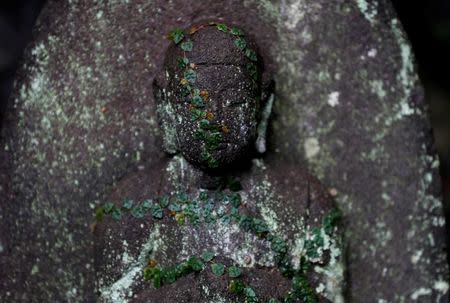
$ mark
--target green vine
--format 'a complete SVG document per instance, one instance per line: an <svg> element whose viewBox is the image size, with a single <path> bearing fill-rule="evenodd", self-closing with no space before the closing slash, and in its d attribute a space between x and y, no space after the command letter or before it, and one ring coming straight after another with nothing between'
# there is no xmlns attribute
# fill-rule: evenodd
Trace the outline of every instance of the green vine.
<svg viewBox="0 0 450 303"><path fill-rule="evenodd" d="M213 153L218 149L219 145L223 138L223 134L228 132L226 125L221 125L211 122L214 118L213 113L206 110L206 103L209 99L209 92L205 90L201 90L195 86L197 78L196 67L195 63L188 60L187 53L192 51L194 46L190 36L194 34L199 30L207 26L214 26L218 30L236 37L234 43L236 47L242 51L249 61L246 67L255 86L257 84L258 76L257 62L258 60L256 52L249 47L244 35L243 31L236 27L229 27L225 24L212 22L207 25L201 25L193 28L187 33L178 28L169 33L168 38L183 50L183 57L178 58L178 65L183 71L183 77L180 82L181 90L181 94L185 97L189 99L189 108L192 114L192 119L198 122L198 127L195 133L195 138L202 142L201 159L206 162L209 168L218 168L219 162L214 158Z"/></svg>
<svg viewBox="0 0 450 303"><path fill-rule="evenodd" d="M319 251L324 249L324 240L322 232L331 237L333 236L341 216L338 210L334 209L322 219L321 226L312 229L312 236L305 241L305 254L301 259L299 269L294 269L289 258L289 246L283 238L272 233L263 219L259 217L242 213L243 206L241 196L238 191L242 188L238 180L231 178L224 178L219 189L214 192L201 191L196 197L191 197L185 193L178 193L172 196L162 196L154 200L146 199L139 203L129 199L125 199L120 207L110 202L96 209L96 218L101 221L105 216L110 216L115 220L120 220L126 212L138 220L150 215L154 220L161 220L164 216L171 217L180 225L189 223L195 226L201 223L211 224L220 221L225 224L236 223L243 231L251 233L268 242L273 253L276 266L285 277L291 280L291 288L282 301L288 303L302 298L302 302L311 303L317 302L317 298L307 279L307 274L315 260L319 255ZM166 268L156 267L157 261L149 260L149 264L144 270L145 280L152 281L154 286L158 288L165 284L169 284L188 274L205 270L207 263L213 274L219 277L227 273L230 279L228 288L231 293L245 297L245 302L260 302L251 287L244 284L241 278L243 273L242 269L234 265L229 267L214 261L214 254L210 252L204 252L200 257L194 256L177 265ZM268 302L278 302L274 298Z"/></svg>

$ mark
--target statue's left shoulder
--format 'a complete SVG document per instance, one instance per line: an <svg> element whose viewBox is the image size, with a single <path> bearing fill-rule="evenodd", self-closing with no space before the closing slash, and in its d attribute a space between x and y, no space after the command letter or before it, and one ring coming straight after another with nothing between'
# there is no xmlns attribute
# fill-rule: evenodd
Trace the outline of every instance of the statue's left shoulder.
<svg viewBox="0 0 450 303"><path fill-rule="evenodd" d="M244 183L246 190L249 194L259 205L262 209L269 208L279 216L286 217L280 220L291 220L302 218L307 225L316 226L320 225L322 219L330 213L336 210L336 205L329 189L300 165L283 161L278 161L276 163L265 163L261 160L254 160L252 174L248 177L250 181Z"/></svg>

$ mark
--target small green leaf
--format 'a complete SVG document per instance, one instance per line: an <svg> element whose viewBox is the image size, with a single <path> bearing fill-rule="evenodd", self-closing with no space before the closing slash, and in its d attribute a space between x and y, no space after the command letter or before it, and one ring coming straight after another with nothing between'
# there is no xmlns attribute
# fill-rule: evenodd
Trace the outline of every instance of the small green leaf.
<svg viewBox="0 0 450 303"><path fill-rule="evenodd" d="M199 123L200 128L204 129L205 130L209 129L210 124L209 120L205 119L202 119Z"/></svg>
<svg viewBox="0 0 450 303"><path fill-rule="evenodd" d="M156 204L152 206L151 210L152 216L156 219L162 219L163 215L163 210L159 204Z"/></svg>
<svg viewBox="0 0 450 303"><path fill-rule="evenodd" d="M167 268L163 273L163 279L164 283L170 284L174 283L177 279L178 278L176 268Z"/></svg>
<svg viewBox="0 0 450 303"><path fill-rule="evenodd" d="M230 224L231 220L231 217L228 215L224 215L222 218L222 222L225 224Z"/></svg>
<svg viewBox="0 0 450 303"><path fill-rule="evenodd" d="M204 251L201 257L202 258L204 262L208 262L212 260L215 256L215 254L214 253L209 251L205 251L205 253Z"/></svg>
<svg viewBox="0 0 450 303"><path fill-rule="evenodd" d="M181 207L180 204L176 203L171 203L168 208L170 211L177 212L181 211Z"/></svg>
<svg viewBox="0 0 450 303"><path fill-rule="evenodd" d="M189 63L189 59L185 57L181 57L183 58L178 58L178 65L181 69L185 69L188 65Z"/></svg>
<svg viewBox="0 0 450 303"><path fill-rule="evenodd" d="M204 140L206 136L206 132L205 131L201 129L197 129L195 133L194 132L194 137L198 140Z"/></svg>
<svg viewBox="0 0 450 303"><path fill-rule="evenodd" d="M142 205L138 205L140 206L135 206L131 211L132 216L139 219L139 218L143 218L145 214L145 211Z"/></svg>
<svg viewBox="0 0 450 303"><path fill-rule="evenodd" d="M209 168L217 168L219 166L219 162L215 159L211 157L208 159L208 163L207 163Z"/></svg>
<svg viewBox="0 0 450 303"><path fill-rule="evenodd" d="M231 30L231 34L235 35L236 36L244 36L244 35L243 31L236 27L233 27Z"/></svg>
<svg viewBox="0 0 450 303"><path fill-rule="evenodd" d="M219 132L215 132L211 133L209 132L206 137L206 142L204 142L208 145L208 149L213 150L215 149L222 139L222 134Z"/></svg>
<svg viewBox="0 0 450 303"><path fill-rule="evenodd" d="M203 108L205 105L202 98L199 96L194 96L192 99L192 105L193 105L197 108Z"/></svg>
<svg viewBox="0 0 450 303"><path fill-rule="evenodd" d="M234 42L234 43L240 50L244 50L246 48L247 44L245 40L241 37L237 38Z"/></svg>
<svg viewBox="0 0 450 303"><path fill-rule="evenodd" d="M241 197L239 193L233 193L231 196L231 203L233 207L238 208L241 204Z"/></svg>
<svg viewBox="0 0 450 303"><path fill-rule="evenodd" d="M120 208L116 207L114 207L112 211L111 215L114 220L120 220L122 216L122 212L121 212Z"/></svg>
<svg viewBox="0 0 450 303"><path fill-rule="evenodd" d="M230 278L235 278L239 277L242 273L241 269L239 267L235 266L232 266L228 268L228 273Z"/></svg>
<svg viewBox="0 0 450 303"><path fill-rule="evenodd" d="M181 47L184 51L191 52L193 48L193 42L190 40L187 41L180 44Z"/></svg>
<svg viewBox="0 0 450 303"><path fill-rule="evenodd" d="M206 113L204 111L197 109L194 108L191 112L192 116L192 119L195 121L205 118L206 118Z"/></svg>
<svg viewBox="0 0 450 303"><path fill-rule="evenodd" d="M110 214L114 208L116 206L112 203L110 202L106 202L108 203L105 203L104 207L103 207L105 214Z"/></svg>
<svg viewBox="0 0 450 303"><path fill-rule="evenodd" d="M188 259L188 264L192 269L194 271L200 271L202 270L204 265L203 261L200 258L193 256Z"/></svg>
<svg viewBox="0 0 450 303"><path fill-rule="evenodd" d="M170 200L168 196L163 196L159 198L159 202L161 206L161 207L165 208L168 207L168 206L170 202Z"/></svg>
<svg viewBox="0 0 450 303"><path fill-rule="evenodd" d="M254 230L253 222L253 218L247 215L242 215L239 222L239 226L244 230L248 232L250 232Z"/></svg>
<svg viewBox="0 0 450 303"><path fill-rule="evenodd" d="M226 33L228 32L228 28L227 25L226 25L222 23L218 23L216 26L218 30L219 30Z"/></svg>
<svg viewBox="0 0 450 303"><path fill-rule="evenodd" d="M189 196L185 193L178 193L176 196L176 201L177 199L178 203L185 204L189 202Z"/></svg>
<svg viewBox="0 0 450 303"><path fill-rule="evenodd" d="M247 287L244 289L244 293L247 298L256 298L256 294L252 288L251 287Z"/></svg>
<svg viewBox="0 0 450 303"><path fill-rule="evenodd" d="M218 218L222 218L225 214L225 208L222 206L220 206L217 210L217 212L216 210L217 216Z"/></svg>
<svg viewBox="0 0 450 303"><path fill-rule="evenodd" d="M193 69L189 69L184 72L184 77L189 83L193 84L195 83L197 79L197 75L195 71Z"/></svg>
<svg viewBox="0 0 450 303"><path fill-rule="evenodd" d="M133 207L134 201L129 199L125 199L122 206L124 209L129 210Z"/></svg>
<svg viewBox="0 0 450 303"><path fill-rule="evenodd" d="M211 265L211 269L213 273L217 276L221 276L223 275L225 270L225 266L223 264L219 263L215 263Z"/></svg>
<svg viewBox="0 0 450 303"><path fill-rule="evenodd" d="M153 278L153 286L158 289L159 288L162 286L162 273L160 270Z"/></svg>
<svg viewBox="0 0 450 303"><path fill-rule="evenodd" d="M153 267L148 267L144 269L144 279L145 281L149 281L153 279L156 275L160 274L161 270L159 268Z"/></svg>
<svg viewBox="0 0 450 303"><path fill-rule="evenodd" d="M189 85L182 85L180 91L182 95L183 96L187 97L191 92L191 86Z"/></svg>
<svg viewBox="0 0 450 303"><path fill-rule="evenodd" d="M246 57L250 59L250 60L255 62L257 61L257 57L256 52L248 48L245 51L245 53Z"/></svg>
<svg viewBox="0 0 450 303"><path fill-rule="evenodd" d="M237 217L239 214L239 209L235 207L233 207L230 212L230 215L234 217Z"/></svg>
<svg viewBox="0 0 450 303"><path fill-rule="evenodd" d="M262 219L254 218L253 221L253 226L254 232L255 232L259 235L269 232L269 229L266 223Z"/></svg>
<svg viewBox="0 0 450 303"><path fill-rule="evenodd" d="M228 286L229 291L234 294L238 294L242 293L243 290L245 286L244 286L243 282L237 279L232 279L234 280L231 280Z"/></svg>
<svg viewBox="0 0 450 303"><path fill-rule="evenodd" d="M203 201L207 200L208 198L208 193L205 191L201 191L199 194L199 199Z"/></svg>
<svg viewBox="0 0 450 303"><path fill-rule="evenodd" d="M182 29L178 28L176 29L175 29L169 33L169 39L173 41L176 44L180 43L183 39L184 37L184 33Z"/></svg>
<svg viewBox="0 0 450 303"><path fill-rule="evenodd" d="M151 199L147 199L143 201L142 204L143 209L146 211L150 209L152 205L153 204Z"/></svg>

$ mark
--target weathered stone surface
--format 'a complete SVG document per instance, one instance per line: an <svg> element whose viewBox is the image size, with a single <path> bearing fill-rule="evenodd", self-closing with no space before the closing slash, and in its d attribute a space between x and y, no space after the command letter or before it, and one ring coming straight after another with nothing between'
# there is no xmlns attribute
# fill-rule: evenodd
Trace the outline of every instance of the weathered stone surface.
<svg viewBox="0 0 450 303"><path fill-rule="evenodd" d="M265 221L271 233L287 241L289 258L294 266L298 269L304 241L311 237L313 228L322 228L322 220L333 211L334 202L318 181L305 172L289 164L278 161L269 164L257 159L242 172L232 174L241 181L242 189L238 192L210 190L206 191L199 186L204 176L182 157L176 156L144 171L132 174L123 179L105 195L105 201L112 201L119 209L127 199L137 205L146 199L152 199L151 205L159 204L158 198L169 195L171 203L177 203L177 194L186 195L189 200L197 200L200 206L200 224L194 224L186 214L185 223L179 224L166 208L162 219L153 218L151 210L141 220L125 210L121 219L117 220L107 216L96 225L95 258L100 302L170 302L235 302L243 298L228 292L228 277L214 278L207 266L201 274L193 274L157 289L143 279L143 270L149 260L155 260L161 268L176 265L192 256L200 256L205 251L214 252L218 261L228 266L237 265L243 269L243 280L253 287L259 299L266 303L272 297L281 300L290 291L291 281L283 276L275 264L275 256L268 241L247 231L235 219L225 220L231 214L232 202L223 203L221 198L215 198L217 193L228 195L239 194L242 198L239 213L259 217ZM318 257L308 274L311 285L318 293L319 302L341 302L343 292L344 268L340 237L325 239L327 249ZM210 195L202 203L199 193ZM207 207L202 205L214 205L210 212ZM184 215L187 211L177 212Z"/></svg>
<svg viewBox="0 0 450 303"><path fill-rule="evenodd" d="M248 160L253 153L257 133L259 114L266 100L262 100L262 62L256 45L246 32L244 37L245 50L253 51L255 55L255 64L246 56L245 51L238 48L235 44L237 36L230 33L218 30L216 26L204 21L185 30L186 34L184 41L190 41L194 44L192 51L184 51L179 44L172 43L167 52L164 67L157 76L155 97L157 102L158 112L162 116L166 149L173 149L169 152L180 151L186 159L195 164L207 169L221 170L241 160ZM210 136L214 132L220 136L220 141L217 145L206 148L209 144L205 143L205 136ZM208 132L199 127L198 121L203 118L193 119L193 110L205 115L204 119ZM198 93L205 92L208 96L198 96L200 107L195 106L190 97L196 88ZM182 57L194 64L192 68L188 66L180 66L179 61ZM187 71L194 72L194 84L186 80L185 75ZM250 65L254 67L255 75L253 80L248 69ZM192 34L188 33L193 29L197 30ZM185 81L184 85L180 85L180 81ZM177 119L170 117L177 115ZM211 117L206 117L207 112Z"/></svg>
<svg viewBox="0 0 450 303"><path fill-rule="evenodd" d="M0 162L0 228L1 300L7 302L34 301L85 302L94 300L92 235L89 230L93 209L107 186L113 186L124 174L153 166L162 156L153 100L152 79L163 62L163 54L169 43L162 37L175 26L184 27L204 18L225 19L240 26L254 35L268 69L273 72L277 87L271 146L268 157L283 157L306 166L327 186L336 188L339 192L338 201L344 211L348 228L349 300L356 302L448 302L448 270L445 252L445 237L437 169L438 163L432 142L426 107L414 68L410 47L388 1L341 0L215 1L160 1L130 0L102 2L72 1L49 1L36 26L34 41L25 55L24 65L18 75L15 93L10 102L2 127Z"/></svg>

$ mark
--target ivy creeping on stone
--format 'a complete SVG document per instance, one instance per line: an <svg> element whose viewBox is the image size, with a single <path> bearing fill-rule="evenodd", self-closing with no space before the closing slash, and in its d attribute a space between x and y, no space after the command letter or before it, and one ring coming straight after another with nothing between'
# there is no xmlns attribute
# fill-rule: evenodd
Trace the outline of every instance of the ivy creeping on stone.
<svg viewBox="0 0 450 303"><path fill-rule="evenodd" d="M261 217L242 212L243 206L241 196L237 190L242 188L238 180L231 178L225 178L220 181L221 185L216 192L200 191L198 195L192 196L186 193L178 193L171 196L162 196L156 199L147 199L137 203L130 199L125 199L120 207L109 202L96 209L96 216L99 221L105 216L110 216L115 220L120 220L125 213L131 214L134 218L139 219L149 216L156 220L160 220L166 215L173 218L179 225L188 222L194 226L202 223L211 224L219 221L225 224L238 224L243 231L251 233L259 238L268 242L274 255L274 261L277 268L283 275L291 281L291 288L281 302L298 302L313 303L318 301L317 297L307 278L309 272L314 264L320 260L321 255L326 248L325 237L331 238L335 236L336 228L341 216L338 210L334 209L322 219L321 226L313 228L307 235L299 265L296 269L292 264L290 257L291 248L283 238L273 233ZM243 270L235 265L228 267L221 263L214 261L215 257L213 252L205 251L199 256L192 256L185 261L173 266L165 268L158 267L156 260L150 260L144 271L145 280L153 282L154 287L158 288L163 285L173 283L180 278L191 273L198 272L209 269L215 276L220 277L226 275L229 280L228 287L229 292L244 298L244 302L260 302L254 290L242 281ZM269 302L279 302L273 297Z"/></svg>
<svg viewBox="0 0 450 303"><path fill-rule="evenodd" d="M210 22L209 24L194 27L187 33L180 29L176 29L169 33L168 37L174 44L179 46L183 51L183 57L177 58L178 65L182 71L182 78L180 82L180 87L181 93L188 101L193 120L198 122L198 127L194 136L202 142L201 158L206 163L209 168L218 168L219 162L214 157L214 153L218 148L223 138L223 133L228 132L228 128L224 125L213 123L214 115L205 108L209 98L209 92L196 87L197 75L195 62L190 62L186 53L193 51L194 45L190 37L203 28L209 26L214 27L218 30L231 35L235 38L234 45L248 58L247 69L254 85L257 85L258 75L257 62L258 60L256 52L250 48L245 39L243 31L235 27L230 27L223 23Z"/></svg>

